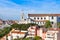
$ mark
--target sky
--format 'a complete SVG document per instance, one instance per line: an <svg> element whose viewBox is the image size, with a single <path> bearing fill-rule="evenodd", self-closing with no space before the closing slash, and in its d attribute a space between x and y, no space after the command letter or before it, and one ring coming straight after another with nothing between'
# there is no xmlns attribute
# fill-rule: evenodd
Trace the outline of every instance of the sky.
<svg viewBox="0 0 60 40"><path fill-rule="evenodd" d="M50 14L54 13L52 14L60 13L60 0L0 0L0 19L9 20L20 20L22 10L21 12L22 9L25 15L26 18L30 12L30 14Z"/></svg>

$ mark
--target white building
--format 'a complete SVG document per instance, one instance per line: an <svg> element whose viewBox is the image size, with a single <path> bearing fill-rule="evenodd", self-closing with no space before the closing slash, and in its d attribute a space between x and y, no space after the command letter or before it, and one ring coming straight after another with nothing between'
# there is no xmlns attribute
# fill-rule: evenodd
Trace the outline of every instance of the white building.
<svg viewBox="0 0 60 40"><path fill-rule="evenodd" d="M28 29L28 36L26 37L34 37L38 34L37 33L36 29L37 31L36 27L38 26L30 26Z"/></svg>
<svg viewBox="0 0 60 40"><path fill-rule="evenodd" d="M31 19L27 18L29 19L20 20L18 24L26 24L31 23Z"/></svg>
<svg viewBox="0 0 60 40"><path fill-rule="evenodd" d="M44 25L47 20L49 20L54 28L55 27L57 26L57 22L60 22L60 14L28 14L28 18L25 19L24 13L21 14L21 19L18 24L26 24L31 23L35 23L41 26Z"/></svg>
<svg viewBox="0 0 60 40"><path fill-rule="evenodd" d="M20 19L18 24L26 24L31 23L31 19L29 18L25 19L26 16L25 16L23 12L22 12L20 16Z"/></svg>
<svg viewBox="0 0 60 40"><path fill-rule="evenodd" d="M46 34L45 36L46 32L44 31L47 31L43 28L39 28L36 26L30 26L28 29L28 33L27 37L33 37L38 36L42 38L42 39L46 39L45 38Z"/></svg>
<svg viewBox="0 0 60 40"><path fill-rule="evenodd" d="M47 31L46 35L46 39L44 40L57 40L57 32L59 31Z"/></svg>
<svg viewBox="0 0 60 40"><path fill-rule="evenodd" d="M51 23L52 25L58 26L56 25L58 21L59 23L60 21L60 14L28 14L28 17L33 20L32 23L35 23L39 25L44 25L47 20L49 20ZM54 27L55 26L53 26L53 27Z"/></svg>
<svg viewBox="0 0 60 40"><path fill-rule="evenodd" d="M8 40L14 40L12 39L22 38L26 35L25 34L27 31L20 30L22 31L13 29L8 35Z"/></svg>

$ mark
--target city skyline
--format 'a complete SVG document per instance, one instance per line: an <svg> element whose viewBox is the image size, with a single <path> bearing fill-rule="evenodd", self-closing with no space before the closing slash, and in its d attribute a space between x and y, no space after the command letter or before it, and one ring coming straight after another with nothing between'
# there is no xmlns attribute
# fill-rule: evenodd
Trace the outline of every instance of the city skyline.
<svg viewBox="0 0 60 40"><path fill-rule="evenodd" d="M23 8L25 15L29 15L28 14L29 13L36 13L34 14L39 13L37 14L44 13L60 13L60 0L0 0L0 18L3 19L8 19L12 20L10 19L15 20L20 20L21 9L22 10ZM26 13L27 13L27 14L26 14Z"/></svg>

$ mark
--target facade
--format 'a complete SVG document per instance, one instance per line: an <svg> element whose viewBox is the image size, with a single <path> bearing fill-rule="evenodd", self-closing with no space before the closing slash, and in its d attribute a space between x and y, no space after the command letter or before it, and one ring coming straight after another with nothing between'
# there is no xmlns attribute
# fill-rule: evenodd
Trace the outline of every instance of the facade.
<svg viewBox="0 0 60 40"><path fill-rule="evenodd" d="M26 24L31 23L31 19L27 18L29 19L20 20L18 24Z"/></svg>
<svg viewBox="0 0 60 40"><path fill-rule="evenodd" d="M24 13L22 13L20 19L19 23L17 24L26 24L31 23L31 19L27 18L26 20L25 17Z"/></svg>
<svg viewBox="0 0 60 40"><path fill-rule="evenodd" d="M8 38L7 36L8 40L12 40L18 38L22 38L26 35L25 34L27 31L20 30L22 31L18 30L13 29L8 35L7 34Z"/></svg>
<svg viewBox="0 0 60 40"><path fill-rule="evenodd" d="M21 30L16 30L14 29L10 31L11 32L7 34L7 36L6 35L0 39L2 40L6 40L7 37L8 39L9 40L11 40L17 38L18 38L31 37L39 36L40 37L44 40L60 40L60 28L51 28L48 30L45 28L39 28L36 26L30 26L27 30L27 31L22 30L20 31ZM26 34L27 33L29 34Z"/></svg>
<svg viewBox="0 0 60 40"><path fill-rule="evenodd" d="M46 32L46 36L45 40L60 40L60 29L56 28L58 29L49 30Z"/></svg>
<svg viewBox="0 0 60 40"><path fill-rule="evenodd" d="M42 38L44 40L46 36L46 32L45 29L41 28L39 28L36 26L30 26L28 29L28 36L26 37L33 37L38 36Z"/></svg>
<svg viewBox="0 0 60 40"><path fill-rule="evenodd" d="M47 31L45 40L57 40L57 35L58 31Z"/></svg>
<svg viewBox="0 0 60 40"><path fill-rule="evenodd" d="M54 27L57 26L57 22L60 22L60 14L28 14L28 16L31 20L32 18L32 23L35 23L39 25L44 25L47 20L49 20L53 26ZM54 26L54 25L55 25L56 26Z"/></svg>
<svg viewBox="0 0 60 40"><path fill-rule="evenodd" d="M28 36L26 37L33 37L37 35L36 26L30 26L28 29Z"/></svg>

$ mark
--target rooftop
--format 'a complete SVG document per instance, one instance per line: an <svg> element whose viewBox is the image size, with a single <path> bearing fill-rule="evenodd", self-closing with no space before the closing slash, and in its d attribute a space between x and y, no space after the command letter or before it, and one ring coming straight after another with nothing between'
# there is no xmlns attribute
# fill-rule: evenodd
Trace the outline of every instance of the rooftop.
<svg viewBox="0 0 60 40"><path fill-rule="evenodd" d="M28 14L28 16L60 16L60 14Z"/></svg>

